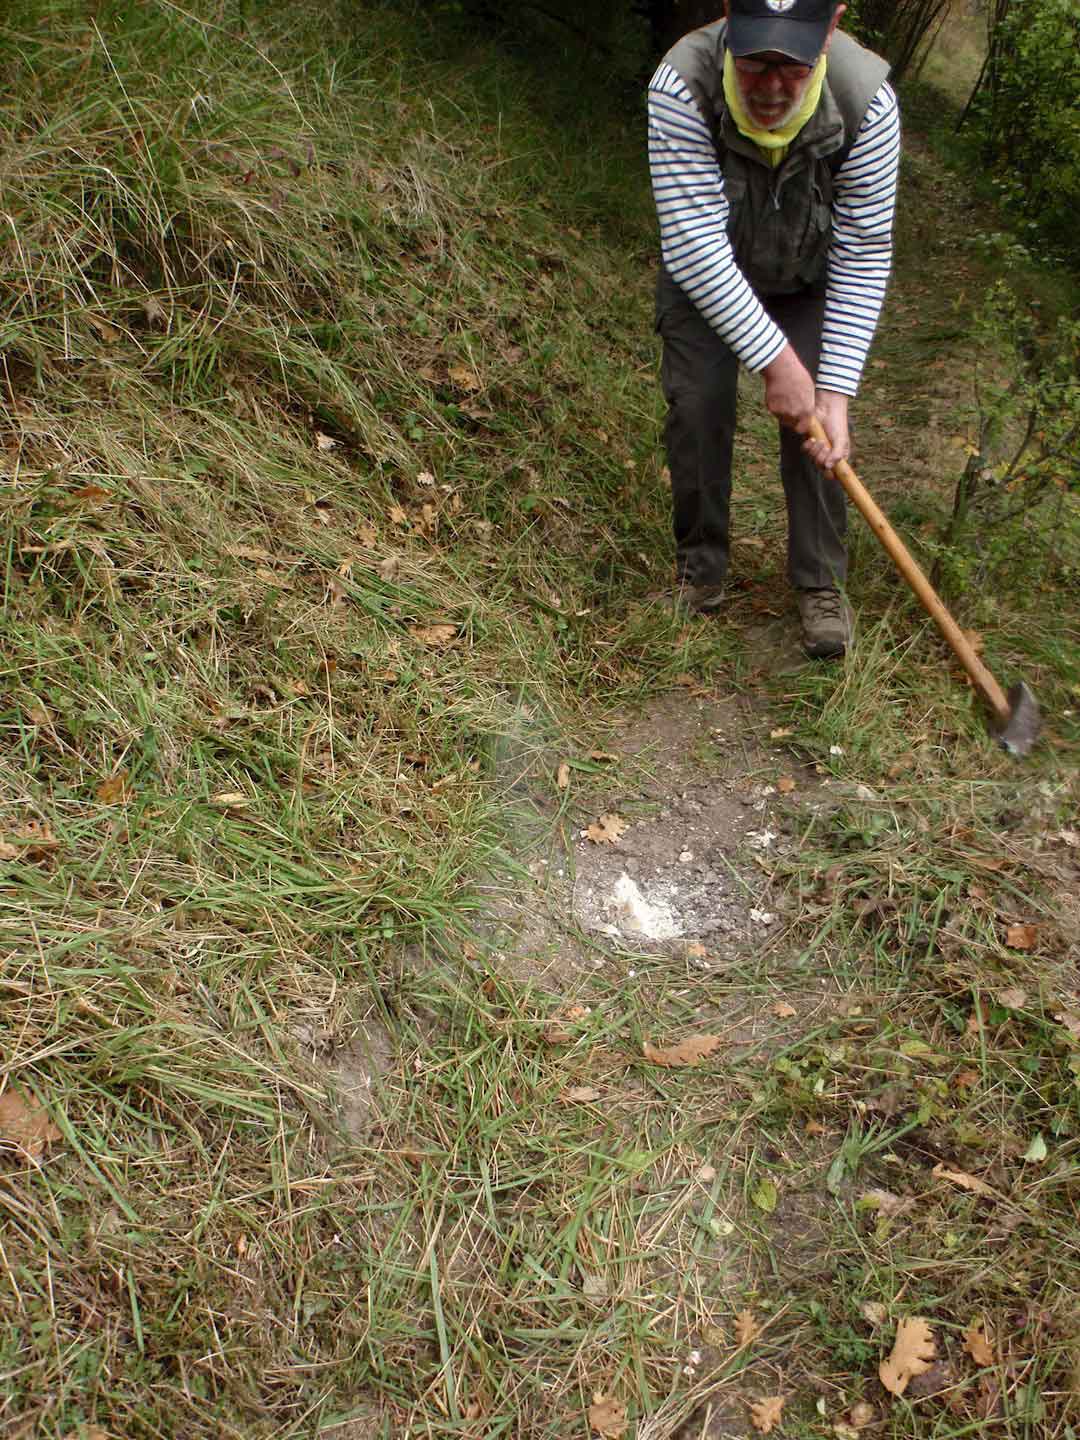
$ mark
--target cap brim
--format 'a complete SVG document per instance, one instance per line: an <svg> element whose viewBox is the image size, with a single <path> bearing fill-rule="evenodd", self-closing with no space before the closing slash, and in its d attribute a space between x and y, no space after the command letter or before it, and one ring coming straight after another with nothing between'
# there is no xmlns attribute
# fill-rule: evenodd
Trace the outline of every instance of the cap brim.
<svg viewBox="0 0 1080 1440"><path fill-rule="evenodd" d="M730 17L727 30L727 45L733 55L739 57L771 51L786 55L803 64L812 64L820 54L828 33L829 20L808 22L782 16L770 17L748 17L743 15Z"/></svg>

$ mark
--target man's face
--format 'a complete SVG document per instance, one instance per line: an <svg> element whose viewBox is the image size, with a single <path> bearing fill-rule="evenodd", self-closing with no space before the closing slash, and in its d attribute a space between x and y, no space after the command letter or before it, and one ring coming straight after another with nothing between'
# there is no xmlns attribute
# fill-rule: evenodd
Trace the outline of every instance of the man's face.
<svg viewBox="0 0 1080 1440"><path fill-rule="evenodd" d="M738 58L734 62L740 96L753 123L761 129L770 130L782 127L797 111L803 100L816 64L801 65L779 52L767 51L760 54ZM836 7L826 38L819 56L829 51L835 31L847 7L841 4Z"/></svg>
<svg viewBox="0 0 1080 1440"><path fill-rule="evenodd" d="M813 73L813 66L801 65L776 52L766 52L760 55L737 58L734 63L740 97L751 119L758 128L769 130L781 127L798 110Z"/></svg>

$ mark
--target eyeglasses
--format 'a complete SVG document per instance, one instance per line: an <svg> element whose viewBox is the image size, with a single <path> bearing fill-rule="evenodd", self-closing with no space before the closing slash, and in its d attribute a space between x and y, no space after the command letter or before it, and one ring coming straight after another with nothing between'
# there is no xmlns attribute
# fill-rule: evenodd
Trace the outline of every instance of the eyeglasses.
<svg viewBox="0 0 1080 1440"><path fill-rule="evenodd" d="M750 77L759 77L773 70L779 71L782 78L792 81L803 79L811 74L816 66L790 61L778 61L738 57L734 62L737 70Z"/></svg>

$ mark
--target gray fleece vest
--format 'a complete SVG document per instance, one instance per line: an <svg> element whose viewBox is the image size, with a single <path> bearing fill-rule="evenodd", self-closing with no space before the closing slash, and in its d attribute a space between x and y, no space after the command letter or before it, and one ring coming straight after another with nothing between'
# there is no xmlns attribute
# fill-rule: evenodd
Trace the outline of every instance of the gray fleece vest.
<svg viewBox="0 0 1080 1440"><path fill-rule="evenodd" d="M722 20L688 34L669 51L664 61L682 77L699 107L713 137L730 208L728 230L736 262L759 295L787 294L822 284L832 230L833 177L846 158L870 104L889 72L888 63L842 32L835 33L829 54L826 79L818 109L793 141L783 162L773 169L756 146L739 133L722 92L726 23Z"/></svg>

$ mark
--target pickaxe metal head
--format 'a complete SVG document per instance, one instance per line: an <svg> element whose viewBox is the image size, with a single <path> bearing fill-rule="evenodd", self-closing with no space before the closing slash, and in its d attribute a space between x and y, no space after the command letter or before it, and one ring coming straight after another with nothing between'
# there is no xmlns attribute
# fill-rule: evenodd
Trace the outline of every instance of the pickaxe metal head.
<svg viewBox="0 0 1080 1440"><path fill-rule="evenodd" d="M998 731L997 738L1002 747L1014 756L1023 757L1029 753L1038 738L1041 726L1039 707L1032 692L1024 682L1018 682L1008 690L1009 715L1008 720Z"/></svg>

